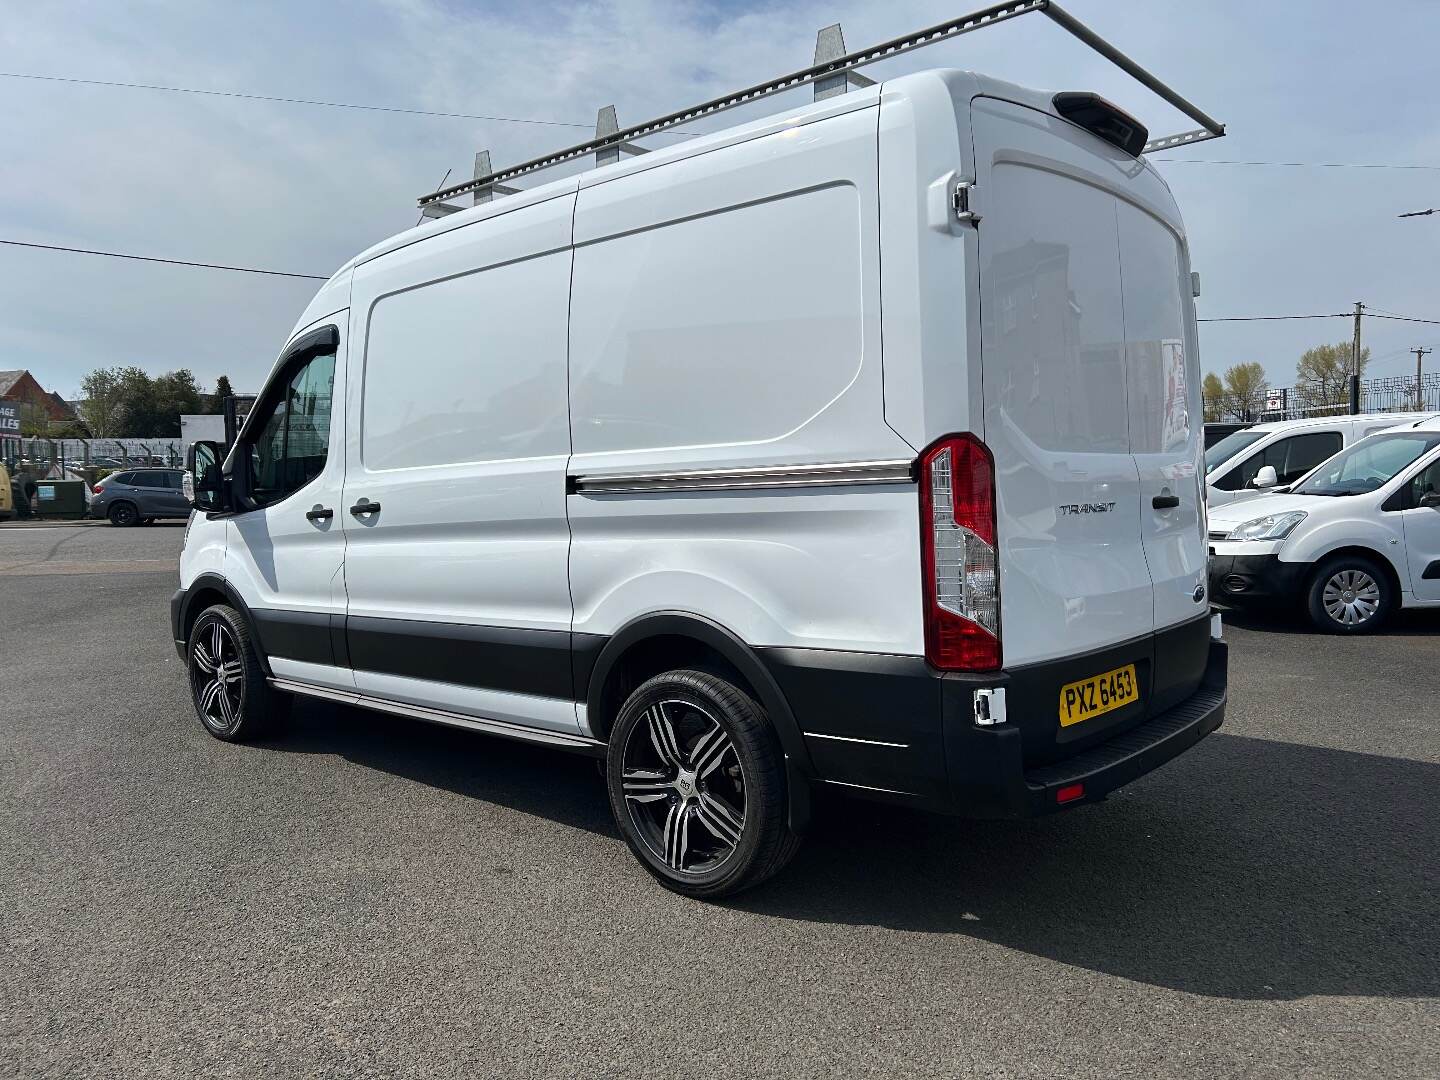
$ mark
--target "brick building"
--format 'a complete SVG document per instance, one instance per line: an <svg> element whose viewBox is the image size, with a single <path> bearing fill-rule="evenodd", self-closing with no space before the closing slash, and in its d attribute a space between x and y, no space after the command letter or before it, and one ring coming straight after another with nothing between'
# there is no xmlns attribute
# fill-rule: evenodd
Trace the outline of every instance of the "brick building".
<svg viewBox="0 0 1440 1080"><path fill-rule="evenodd" d="M0 400L14 402L22 406L22 420L28 429L31 425L39 428L71 422L77 419L75 412L58 393L45 391L26 369L13 370L0 370Z"/></svg>

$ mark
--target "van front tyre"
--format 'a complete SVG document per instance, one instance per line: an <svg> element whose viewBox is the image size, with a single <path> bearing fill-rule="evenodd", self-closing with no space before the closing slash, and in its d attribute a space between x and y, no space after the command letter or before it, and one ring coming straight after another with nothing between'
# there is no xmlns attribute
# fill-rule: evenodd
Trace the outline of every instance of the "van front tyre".
<svg viewBox="0 0 1440 1080"><path fill-rule="evenodd" d="M640 685L623 705L610 736L606 772L608 796L617 825L636 858L668 889L696 899L717 899L757 885L780 870L796 852L800 838L789 829L787 784L783 753L762 707L741 689L719 676L694 669L665 672Z"/></svg>
<svg viewBox="0 0 1440 1080"><path fill-rule="evenodd" d="M1326 562L1312 575L1307 594L1308 613L1316 626L1323 631L1341 635L1368 633L1378 629L1390 615L1396 603L1395 591L1387 574L1373 561L1362 556L1340 556Z"/></svg>
<svg viewBox="0 0 1440 1080"><path fill-rule="evenodd" d="M215 738L229 742L248 741L276 728L287 718L292 697L270 689L244 618L234 607L216 604L204 610L194 622L187 641L186 654L187 673L194 707L204 729Z"/></svg>

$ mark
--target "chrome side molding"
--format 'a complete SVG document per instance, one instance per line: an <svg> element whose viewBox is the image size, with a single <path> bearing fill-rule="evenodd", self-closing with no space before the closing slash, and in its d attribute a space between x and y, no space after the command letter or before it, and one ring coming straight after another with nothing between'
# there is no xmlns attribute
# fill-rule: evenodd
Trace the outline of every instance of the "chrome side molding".
<svg viewBox="0 0 1440 1080"><path fill-rule="evenodd" d="M689 470L647 473L619 473L599 475L576 475L568 478L567 486L569 493L586 495L813 487L916 483L913 462L907 459L810 465L763 466L709 470Z"/></svg>
<svg viewBox="0 0 1440 1080"><path fill-rule="evenodd" d="M589 737L463 714L376 697L359 692L342 691L289 679L271 678L267 681L274 689L368 709L527 742L536 743L594 755L603 754L606 744Z"/></svg>

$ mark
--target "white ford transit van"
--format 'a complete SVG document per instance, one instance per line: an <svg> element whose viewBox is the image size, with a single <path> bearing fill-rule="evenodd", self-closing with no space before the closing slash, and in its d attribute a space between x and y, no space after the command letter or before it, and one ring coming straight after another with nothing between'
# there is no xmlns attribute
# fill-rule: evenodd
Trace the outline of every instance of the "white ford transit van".
<svg viewBox="0 0 1440 1080"><path fill-rule="evenodd" d="M603 757L616 824L642 863L668 887L698 897L729 893L773 874L793 853L817 786L974 817L1028 817L1092 802L1179 754L1222 723L1227 660L1209 614L1196 334L1185 233L1167 185L1137 153L1146 135L1136 121L1092 95L1048 95L958 71L931 71L894 80L467 209L379 244L340 269L308 306L224 463L215 444L195 445L194 502L171 619L203 727L220 739L247 739L283 715L292 696L321 698Z"/></svg>

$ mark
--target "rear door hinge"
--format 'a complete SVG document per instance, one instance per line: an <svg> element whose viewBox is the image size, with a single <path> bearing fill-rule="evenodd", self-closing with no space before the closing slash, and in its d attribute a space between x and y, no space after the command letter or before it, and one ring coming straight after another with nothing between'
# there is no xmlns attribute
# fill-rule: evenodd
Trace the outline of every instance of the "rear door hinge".
<svg viewBox="0 0 1440 1080"><path fill-rule="evenodd" d="M974 186L972 182L960 179L956 184L951 196L951 205L957 221L977 224L981 216L975 208Z"/></svg>

